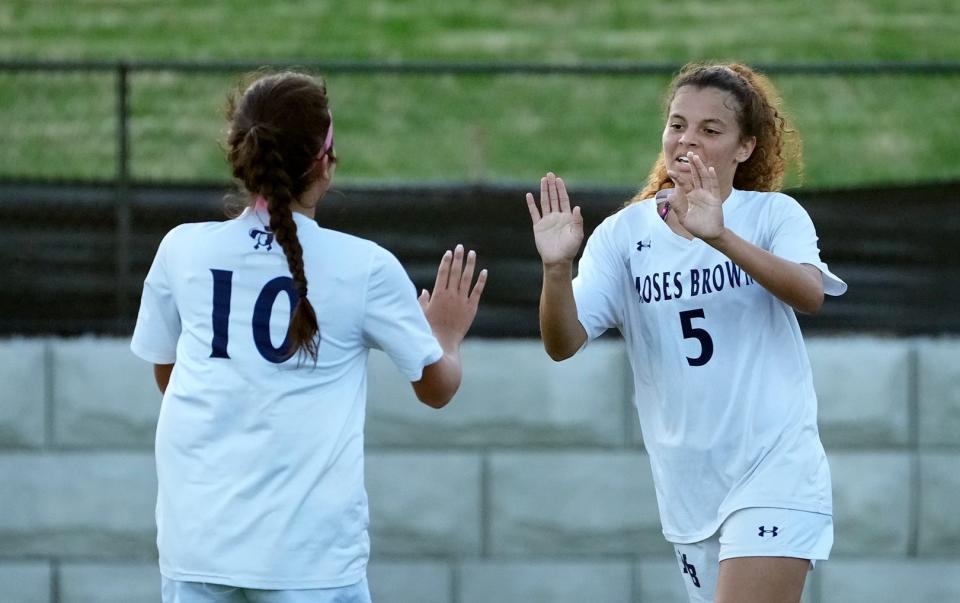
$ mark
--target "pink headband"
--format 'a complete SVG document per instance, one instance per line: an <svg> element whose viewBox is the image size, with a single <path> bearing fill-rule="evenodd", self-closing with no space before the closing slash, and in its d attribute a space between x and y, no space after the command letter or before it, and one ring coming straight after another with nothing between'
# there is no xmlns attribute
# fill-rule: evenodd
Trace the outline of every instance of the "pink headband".
<svg viewBox="0 0 960 603"><path fill-rule="evenodd" d="M332 113L328 108L328 112L330 119L330 124L323 144L316 157L316 161L310 165L306 171L300 176L302 177L309 173L315 166L317 161L321 159L332 149L333 143L334 127Z"/></svg>
<svg viewBox="0 0 960 603"><path fill-rule="evenodd" d="M332 112L328 110L328 113L330 117L330 123L326 137L322 147L317 157L321 157L327 153L332 149L333 141L334 128L333 121Z"/></svg>

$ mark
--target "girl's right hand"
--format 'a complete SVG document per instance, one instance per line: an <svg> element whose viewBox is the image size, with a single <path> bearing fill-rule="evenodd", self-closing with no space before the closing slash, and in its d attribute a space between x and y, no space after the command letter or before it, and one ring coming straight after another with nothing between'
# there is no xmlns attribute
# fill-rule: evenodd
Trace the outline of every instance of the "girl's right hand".
<svg viewBox="0 0 960 603"><path fill-rule="evenodd" d="M563 264L571 264L579 249L583 239L583 221L579 205L571 210L569 198L563 181L551 172L540 180L540 211L532 193L526 193L526 200L532 221L536 247L544 265Z"/></svg>

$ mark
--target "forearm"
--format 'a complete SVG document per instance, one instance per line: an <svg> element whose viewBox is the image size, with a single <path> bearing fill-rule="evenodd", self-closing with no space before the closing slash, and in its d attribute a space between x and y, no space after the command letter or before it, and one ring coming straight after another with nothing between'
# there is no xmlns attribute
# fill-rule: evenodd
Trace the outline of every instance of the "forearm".
<svg viewBox="0 0 960 603"><path fill-rule="evenodd" d="M175 364L154 364L154 377L159 390L163 395L167 387Z"/></svg>
<svg viewBox="0 0 960 603"><path fill-rule="evenodd" d="M434 408L441 408L449 402L460 386L462 374L458 345L455 349L445 351L440 360L424 367L420 381L411 383L416 395L420 401Z"/></svg>
<svg viewBox="0 0 960 603"><path fill-rule="evenodd" d="M543 265L543 285L540 300L539 313L541 334L545 350L552 359L559 361L570 357L586 343L587 335L578 319L576 304L572 287L572 264L567 263L556 265Z"/></svg>
<svg viewBox="0 0 960 603"><path fill-rule="evenodd" d="M729 258L772 294L798 311L809 314L816 313L822 305L824 295L822 281L819 270L812 266L793 262L779 257L745 240L728 229L724 229L720 237L705 241Z"/></svg>

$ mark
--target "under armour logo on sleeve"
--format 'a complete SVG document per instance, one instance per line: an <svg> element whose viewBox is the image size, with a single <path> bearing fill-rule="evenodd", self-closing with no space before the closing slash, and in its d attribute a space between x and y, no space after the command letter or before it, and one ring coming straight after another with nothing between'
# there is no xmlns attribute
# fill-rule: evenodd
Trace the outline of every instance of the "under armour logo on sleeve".
<svg viewBox="0 0 960 603"><path fill-rule="evenodd" d="M772 526L772 529L765 529L765 526L761 525L763 526L759 526L759 537L763 537L768 534L771 534L773 538L778 536L778 526Z"/></svg>

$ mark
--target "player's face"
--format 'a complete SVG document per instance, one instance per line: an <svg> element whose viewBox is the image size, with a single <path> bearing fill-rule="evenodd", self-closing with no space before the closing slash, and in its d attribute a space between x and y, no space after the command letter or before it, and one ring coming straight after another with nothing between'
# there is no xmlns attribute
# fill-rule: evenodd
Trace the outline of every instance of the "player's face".
<svg viewBox="0 0 960 603"><path fill-rule="evenodd" d="M662 138L664 157L668 170L677 174L678 184L685 184L691 173L691 166L687 161L686 155L690 150L699 155L706 166L715 168L721 188L732 187L733 177L738 165L749 158L755 144L755 138L743 138L737 119L738 102L729 92L711 87L682 86L677 91L671 103Z"/></svg>

